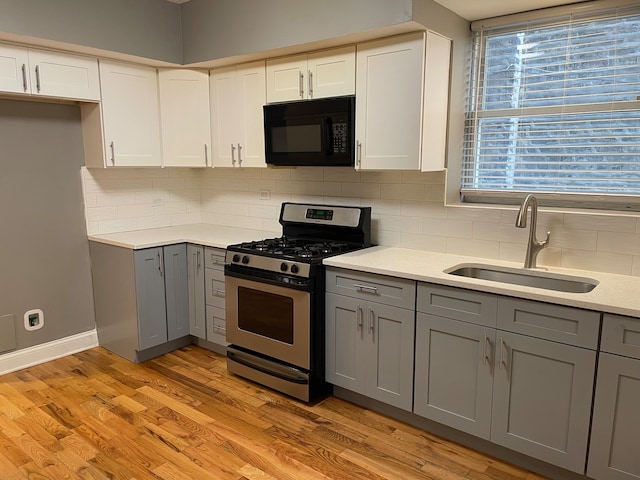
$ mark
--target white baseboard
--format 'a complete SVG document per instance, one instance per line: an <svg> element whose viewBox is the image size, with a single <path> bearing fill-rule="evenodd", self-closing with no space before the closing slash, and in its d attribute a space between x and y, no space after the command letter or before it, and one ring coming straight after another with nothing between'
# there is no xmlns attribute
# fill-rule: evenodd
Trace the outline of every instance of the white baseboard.
<svg viewBox="0 0 640 480"><path fill-rule="evenodd" d="M89 331L63 338L54 341L8 353L0 356L0 375L13 372L25 368L59 358L98 346L98 342L97 331L94 329Z"/></svg>

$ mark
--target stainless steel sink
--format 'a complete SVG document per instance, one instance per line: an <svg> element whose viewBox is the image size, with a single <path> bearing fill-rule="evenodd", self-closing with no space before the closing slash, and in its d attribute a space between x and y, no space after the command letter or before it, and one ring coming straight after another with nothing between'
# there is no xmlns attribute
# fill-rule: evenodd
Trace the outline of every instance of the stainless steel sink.
<svg viewBox="0 0 640 480"><path fill-rule="evenodd" d="M563 292L576 293L586 293L591 291L598 285L598 281L590 278L576 277L547 272L535 271L513 268L476 264L464 264L452 267L444 272L453 275L484 280L538 288Z"/></svg>

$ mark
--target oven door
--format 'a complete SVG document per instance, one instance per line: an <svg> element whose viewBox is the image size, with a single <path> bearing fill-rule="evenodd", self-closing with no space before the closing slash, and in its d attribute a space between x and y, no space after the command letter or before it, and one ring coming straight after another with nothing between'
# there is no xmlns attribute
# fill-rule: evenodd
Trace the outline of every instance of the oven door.
<svg viewBox="0 0 640 480"><path fill-rule="evenodd" d="M285 362L307 370L310 370L310 348L311 296L310 292L262 282L226 275L225 280L226 302L226 338L229 343Z"/></svg>

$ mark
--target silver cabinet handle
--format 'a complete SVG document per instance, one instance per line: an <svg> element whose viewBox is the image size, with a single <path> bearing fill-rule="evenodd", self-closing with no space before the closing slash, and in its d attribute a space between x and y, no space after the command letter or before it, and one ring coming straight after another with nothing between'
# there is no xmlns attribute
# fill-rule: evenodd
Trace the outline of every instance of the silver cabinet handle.
<svg viewBox="0 0 640 480"><path fill-rule="evenodd" d="M357 141L357 155L356 153L357 161L357 165L359 169L361 167L362 149L362 145L360 141Z"/></svg>
<svg viewBox="0 0 640 480"><path fill-rule="evenodd" d="M357 329L361 330L363 327L363 316L364 314L362 309L360 305L358 305L357 308L356 312L357 322Z"/></svg>
<svg viewBox="0 0 640 480"><path fill-rule="evenodd" d="M489 361L490 363L489 350L491 345L488 337L486 333L484 333L483 336L483 364L486 365Z"/></svg>
<svg viewBox="0 0 640 480"><path fill-rule="evenodd" d="M506 365L504 361L504 355L505 343L502 337L500 337L500 345L499 364L499 368L502 369L504 365L506 368Z"/></svg>
<svg viewBox="0 0 640 480"><path fill-rule="evenodd" d="M308 73L308 98L313 98L313 86L312 71L309 70Z"/></svg>
<svg viewBox="0 0 640 480"><path fill-rule="evenodd" d="M369 325L369 331L372 335L374 333L375 327L375 312L371 309L370 308Z"/></svg>
<svg viewBox="0 0 640 480"><path fill-rule="evenodd" d="M302 72L299 72L299 94L300 98L304 98L304 89L303 84L304 80L304 76Z"/></svg>
<svg viewBox="0 0 640 480"><path fill-rule="evenodd" d="M158 262L158 269L161 277L164 273L163 270L163 259L160 251L159 250L157 254Z"/></svg>
<svg viewBox="0 0 640 480"><path fill-rule="evenodd" d="M197 250L196 253L196 266L199 270L201 266L201 254L200 250Z"/></svg>
<svg viewBox="0 0 640 480"><path fill-rule="evenodd" d="M241 153L242 148L241 144L238 143L237 145L238 153L238 166L241 166L242 162L242 158Z"/></svg>
<svg viewBox="0 0 640 480"><path fill-rule="evenodd" d="M204 145L204 150L205 166L208 166L209 162L208 161L208 147L206 143Z"/></svg>
<svg viewBox="0 0 640 480"><path fill-rule="evenodd" d="M110 143L111 157L111 161L114 166L115 166L115 154L114 143L112 140Z"/></svg>
<svg viewBox="0 0 640 480"><path fill-rule="evenodd" d="M354 288L362 292L375 293L377 294L377 287L359 284L353 284Z"/></svg>
<svg viewBox="0 0 640 480"><path fill-rule="evenodd" d="M226 293L225 290L219 289L215 289L214 293L217 295L224 296L225 296Z"/></svg>
<svg viewBox="0 0 640 480"><path fill-rule="evenodd" d="M41 89L39 66L40 65L36 65L35 69L36 77L36 82L37 92L40 93Z"/></svg>
<svg viewBox="0 0 640 480"><path fill-rule="evenodd" d="M232 166L236 165L235 164L235 145L233 144L231 144L231 154Z"/></svg>
<svg viewBox="0 0 640 480"><path fill-rule="evenodd" d="M26 65L24 64L22 64L21 71L22 69L23 88L24 92L27 92L28 90L27 80L26 69Z"/></svg>

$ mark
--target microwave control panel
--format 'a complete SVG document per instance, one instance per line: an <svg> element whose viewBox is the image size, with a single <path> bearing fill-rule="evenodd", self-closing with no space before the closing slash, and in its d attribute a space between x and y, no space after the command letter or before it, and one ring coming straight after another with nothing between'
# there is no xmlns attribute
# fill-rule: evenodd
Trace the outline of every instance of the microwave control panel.
<svg viewBox="0 0 640 480"><path fill-rule="evenodd" d="M348 124L345 122L338 122L332 124L333 148L333 153L347 153L349 148L348 141Z"/></svg>

